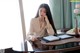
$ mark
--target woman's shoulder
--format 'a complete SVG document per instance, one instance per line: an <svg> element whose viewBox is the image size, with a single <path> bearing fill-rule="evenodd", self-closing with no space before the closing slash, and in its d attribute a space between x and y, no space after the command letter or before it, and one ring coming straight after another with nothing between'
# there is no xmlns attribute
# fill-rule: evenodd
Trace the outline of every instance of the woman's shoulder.
<svg viewBox="0 0 80 53"><path fill-rule="evenodd" d="M31 21L33 21L37 20L37 18L32 18Z"/></svg>

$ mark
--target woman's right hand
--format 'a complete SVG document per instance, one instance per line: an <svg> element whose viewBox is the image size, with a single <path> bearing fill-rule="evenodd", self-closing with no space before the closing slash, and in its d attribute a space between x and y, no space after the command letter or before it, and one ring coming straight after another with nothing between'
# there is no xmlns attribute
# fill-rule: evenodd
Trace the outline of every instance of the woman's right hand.
<svg viewBox="0 0 80 53"><path fill-rule="evenodd" d="M38 40L36 36L31 36L30 40L31 38L31 41L35 41Z"/></svg>

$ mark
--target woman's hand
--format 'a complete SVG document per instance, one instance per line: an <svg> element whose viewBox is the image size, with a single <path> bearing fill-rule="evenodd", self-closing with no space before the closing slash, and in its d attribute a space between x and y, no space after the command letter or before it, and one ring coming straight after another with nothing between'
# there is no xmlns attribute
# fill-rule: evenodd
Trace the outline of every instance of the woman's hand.
<svg viewBox="0 0 80 53"><path fill-rule="evenodd" d="M47 15L44 16L46 24L50 24L48 19Z"/></svg>
<svg viewBox="0 0 80 53"><path fill-rule="evenodd" d="M36 36L31 36L30 40L31 38L31 41L35 41L38 40Z"/></svg>
<svg viewBox="0 0 80 53"><path fill-rule="evenodd" d="M35 32L33 36L32 35L30 39L32 40L30 41L34 41L38 40L37 34Z"/></svg>

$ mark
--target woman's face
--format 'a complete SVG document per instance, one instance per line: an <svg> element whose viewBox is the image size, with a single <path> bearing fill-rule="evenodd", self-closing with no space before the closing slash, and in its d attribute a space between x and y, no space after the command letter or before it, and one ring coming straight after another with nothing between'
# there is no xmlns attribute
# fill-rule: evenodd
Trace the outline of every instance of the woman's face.
<svg viewBox="0 0 80 53"><path fill-rule="evenodd" d="M42 8L39 9L39 15L40 17L44 17L46 14L46 9L42 7Z"/></svg>

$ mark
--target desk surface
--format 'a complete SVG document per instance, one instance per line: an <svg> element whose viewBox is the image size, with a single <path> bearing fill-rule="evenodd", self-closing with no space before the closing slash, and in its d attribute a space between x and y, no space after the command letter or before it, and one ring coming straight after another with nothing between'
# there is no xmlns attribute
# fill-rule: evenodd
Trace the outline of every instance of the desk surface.
<svg viewBox="0 0 80 53"><path fill-rule="evenodd" d="M44 45L50 45L48 46L52 45L55 46L53 45L58 45L67 43L72 42L80 42L80 38L73 37L73 38L66 39L62 40L59 40L51 42L46 42L42 40L41 43Z"/></svg>

